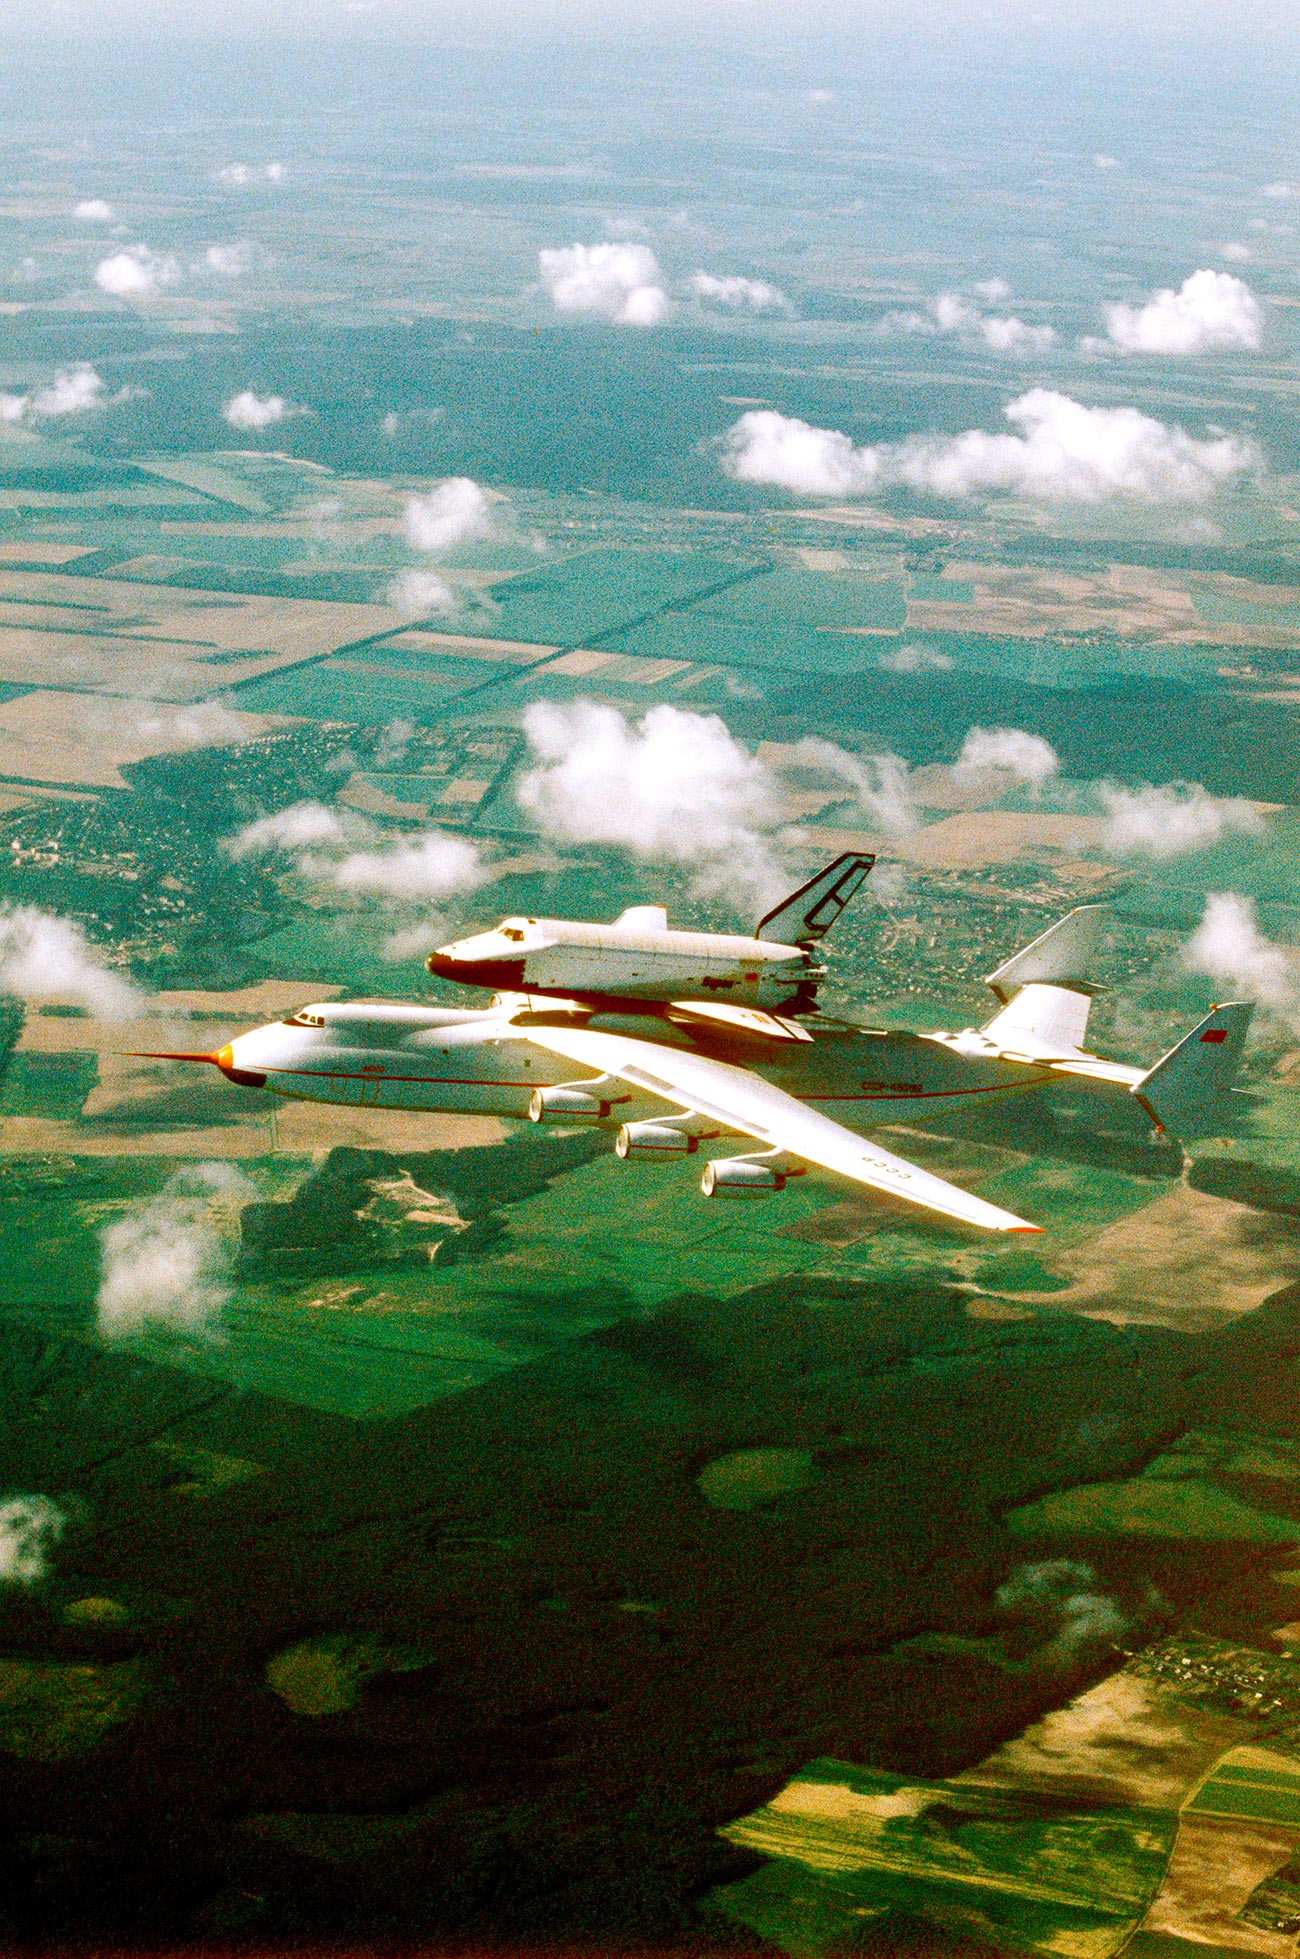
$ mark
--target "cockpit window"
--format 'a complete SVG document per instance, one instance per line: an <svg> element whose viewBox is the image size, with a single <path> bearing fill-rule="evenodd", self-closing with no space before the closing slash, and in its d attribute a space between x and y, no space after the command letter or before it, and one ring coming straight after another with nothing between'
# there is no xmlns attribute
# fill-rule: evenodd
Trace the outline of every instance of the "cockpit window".
<svg viewBox="0 0 1300 1959"><path fill-rule="evenodd" d="M285 1019L281 1024L293 1027L306 1027L323 1028L326 1024L323 1014L304 1009L297 1012Z"/></svg>
<svg viewBox="0 0 1300 1959"><path fill-rule="evenodd" d="M503 928L502 932L502 936L506 939L512 942L519 943L524 940L524 933L520 930L512 928Z"/></svg>

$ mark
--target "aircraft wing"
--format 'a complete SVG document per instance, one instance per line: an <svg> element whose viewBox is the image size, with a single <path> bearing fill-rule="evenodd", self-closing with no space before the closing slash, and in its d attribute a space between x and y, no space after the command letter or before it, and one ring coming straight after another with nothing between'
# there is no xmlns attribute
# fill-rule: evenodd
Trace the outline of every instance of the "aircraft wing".
<svg viewBox="0 0 1300 1959"><path fill-rule="evenodd" d="M888 1152L805 1105L794 1096L745 1069L707 1057L604 1031L531 1026L518 1030L533 1044L588 1066L708 1120L858 1183L962 1222L993 1230L1027 1232L1041 1229Z"/></svg>

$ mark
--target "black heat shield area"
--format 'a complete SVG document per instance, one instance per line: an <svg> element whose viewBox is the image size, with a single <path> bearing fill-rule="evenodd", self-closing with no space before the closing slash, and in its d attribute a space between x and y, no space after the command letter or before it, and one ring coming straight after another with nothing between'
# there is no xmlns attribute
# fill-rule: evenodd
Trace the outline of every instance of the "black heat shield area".
<svg viewBox="0 0 1300 1959"><path fill-rule="evenodd" d="M521 992L525 990L523 958L473 961L450 958L434 951L425 962L430 973L437 977L494 992Z"/></svg>

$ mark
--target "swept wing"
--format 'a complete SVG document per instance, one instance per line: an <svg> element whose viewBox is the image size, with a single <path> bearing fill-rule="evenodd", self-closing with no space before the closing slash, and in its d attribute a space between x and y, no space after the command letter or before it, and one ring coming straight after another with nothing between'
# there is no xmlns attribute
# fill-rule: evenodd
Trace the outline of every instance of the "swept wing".
<svg viewBox="0 0 1300 1959"><path fill-rule="evenodd" d="M853 1181L962 1222L998 1231L1036 1231L1040 1228L904 1161L806 1106L787 1092L742 1068L707 1057L604 1031L531 1026L518 1030L533 1044L587 1066L690 1112Z"/></svg>

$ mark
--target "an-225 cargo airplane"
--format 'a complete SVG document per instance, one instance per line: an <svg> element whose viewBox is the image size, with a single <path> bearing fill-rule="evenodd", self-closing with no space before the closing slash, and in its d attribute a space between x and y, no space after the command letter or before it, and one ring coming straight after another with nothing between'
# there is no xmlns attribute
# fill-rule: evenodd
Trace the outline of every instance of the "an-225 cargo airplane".
<svg viewBox="0 0 1300 1959"><path fill-rule="evenodd" d="M772 1193L811 1167L969 1225L1008 1232L1040 1228L896 1156L863 1136L863 1130L1049 1084L1133 1098L1157 1130L1180 1135L1216 1123L1235 1077L1253 1006L1247 1001L1218 1006L1147 1071L1102 1059L1083 1048L1093 987L1085 974L1107 918L1103 906L1078 907L987 976L999 1009L982 1028L925 1034L869 1028L817 1013L818 946L872 868L872 856L847 852L760 921L752 938L670 930L662 907L636 907L609 925L521 917L432 954L431 972L496 994L484 1009L361 1002L320 1003L236 1038L217 1053L159 1057L212 1063L235 1083L325 1103L618 1125L616 1154L627 1162L668 1160L730 1135L758 1146L708 1161L699 1187L707 1198L754 1198Z"/></svg>

